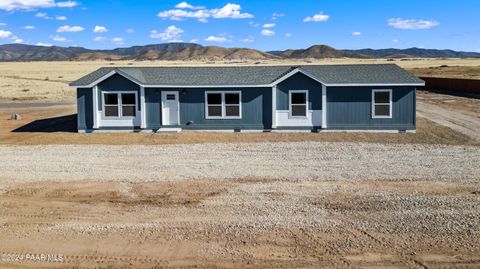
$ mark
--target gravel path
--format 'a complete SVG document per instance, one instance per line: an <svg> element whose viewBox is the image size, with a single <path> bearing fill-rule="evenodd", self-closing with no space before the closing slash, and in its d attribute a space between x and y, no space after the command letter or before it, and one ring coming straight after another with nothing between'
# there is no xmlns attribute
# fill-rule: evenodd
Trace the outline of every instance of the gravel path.
<svg viewBox="0 0 480 269"><path fill-rule="evenodd" d="M478 181L480 177L480 148L463 146L423 145L396 145L348 143L291 142L293 143L215 144L137 146L75 145L21 146L0 146L0 183L15 183L46 180L64 181L75 180L100 180L141 181L178 180L196 178L271 178L291 180L447 180Z"/></svg>

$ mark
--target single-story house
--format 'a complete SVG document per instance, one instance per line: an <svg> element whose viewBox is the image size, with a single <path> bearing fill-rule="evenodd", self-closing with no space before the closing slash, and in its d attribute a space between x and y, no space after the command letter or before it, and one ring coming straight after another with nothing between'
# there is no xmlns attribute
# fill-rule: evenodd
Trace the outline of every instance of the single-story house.
<svg viewBox="0 0 480 269"><path fill-rule="evenodd" d="M78 130L88 132L96 130L137 130L170 131L188 130L261 131L289 130L328 131L332 130L355 131L416 131L416 86L425 86L423 81L394 64L363 64L357 65L254 66L218 67L107 67L101 68L71 83L77 92Z"/></svg>

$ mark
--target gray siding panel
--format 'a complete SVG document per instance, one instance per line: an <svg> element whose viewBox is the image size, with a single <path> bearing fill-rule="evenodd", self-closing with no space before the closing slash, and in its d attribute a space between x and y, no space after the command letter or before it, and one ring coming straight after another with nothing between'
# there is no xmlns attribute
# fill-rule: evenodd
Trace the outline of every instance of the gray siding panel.
<svg viewBox="0 0 480 269"><path fill-rule="evenodd" d="M91 88L77 88L77 126L78 130L89 130L93 129L93 96Z"/></svg>
<svg viewBox="0 0 480 269"><path fill-rule="evenodd" d="M146 129L157 129L161 127L161 91L156 89L146 88L145 91L146 120Z"/></svg>
<svg viewBox="0 0 480 269"><path fill-rule="evenodd" d="M136 91L137 93L138 102L139 106L139 110L141 109L140 98L140 86L133 82L120 75L116 74L98 84L98 108L100 112L103 108L102 107L102 91Z"/></svg>
<svg viewBox="0 0 480 269"><path fill-rule="evenodd" d="M242 119L205 119L205 91L214 90L223 90L221 89L187 89L180 91L180 117L181 127L185 129L259 129L270 128L270 126L265 127L264 118L264 111L263 100L269 96L271 100L271 90L269 95L267 93L269 89L267 88L250 88L246 89L229 89L224 91L235 90L241 90L242 108ZM271 105L269 108L264 109L271 109Z"/></svg>
<svg viewBox="0 0 480 269"><path fill-rule="evenodd" d="M298 73L283 81L277 85L277 110L289 110L289 90L308 90L309 110L322 110L322 84L300 73Z"/></svg>
<svg viewBox="0 0 480 269"><path fill-rule="evenodd" d="M327 125L328 129L402 129L411 130L415 129L415 87L327 87ZM386 119L373 119L371 109L372 89L392 89L392 118Z"/></svg>

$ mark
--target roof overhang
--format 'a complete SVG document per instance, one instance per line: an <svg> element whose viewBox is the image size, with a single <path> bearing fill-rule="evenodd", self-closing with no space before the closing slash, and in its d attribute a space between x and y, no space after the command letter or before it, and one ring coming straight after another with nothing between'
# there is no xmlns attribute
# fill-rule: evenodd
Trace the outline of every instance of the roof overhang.
<svg viewBox="0 0 480 269"><path fill-rule="evenodd" d="M117 69L111 71L100 78L89 84L80 86L74 85L69 85L69 87L76 88L91 88L97 85L115 74L118 74L135 83L144 88L262 88L273 87L285 80L298 73L304 74L306 76L328 87L353 86L421 86L425 86L425 83L356 83L327 83L323 81L316 76L305 70L302 68L298 67L277 79L273 82L268 84L246 85L165 85L145 84L141 82L122 71Z"/></svg>

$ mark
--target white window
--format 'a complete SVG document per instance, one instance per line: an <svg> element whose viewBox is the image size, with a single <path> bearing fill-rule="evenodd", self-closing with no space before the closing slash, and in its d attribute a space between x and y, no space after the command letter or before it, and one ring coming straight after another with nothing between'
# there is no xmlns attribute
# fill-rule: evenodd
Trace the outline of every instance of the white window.
<svg viewBox="0 0 480 269"><path fill-rule="evenodd" d="M290 117L297 118L307 118L308 112L308 91L304 90L292 90L290 91L289 92L289 113Z"/></svg>
<svg viewBox="0 0 480 269"><path fill-rule="evenodd" d="M380 90L372 90L372 118L391 118L392 116L392 90L388 89L382 89Z"/></svg>
<svg viewBox="0 0 480 269"><path fill-rule="evenodd" d="M206 91L205 94L205 109L206 119L241 119L241 91Z"/></svg>
<svg viewBox="0 0 480 269"><path fill-rule="evenodd" d="M136 116L137 106L137 92L103 92L103 107L104 117L109 118L130 118Z"/></svg>

